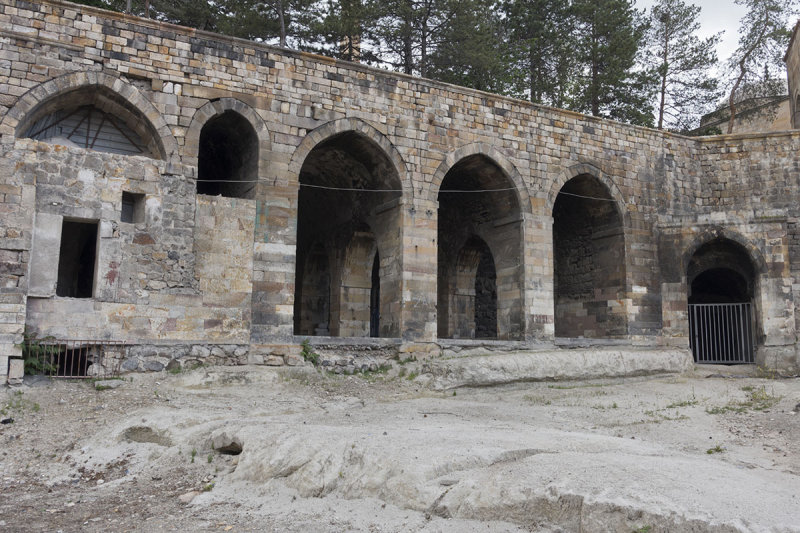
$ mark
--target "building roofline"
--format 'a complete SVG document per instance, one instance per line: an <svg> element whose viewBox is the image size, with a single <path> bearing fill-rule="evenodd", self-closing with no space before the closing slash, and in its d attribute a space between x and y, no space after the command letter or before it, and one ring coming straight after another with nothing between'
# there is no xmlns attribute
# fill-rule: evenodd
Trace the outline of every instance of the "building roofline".
<svg viewBox="0 0 800 533"><path fill-rule="evenodd" d="M589 122L617 124L627 128L664 136L682 139L697 140L702 138L644 126L629 124L608 118L595 116L569 110L538 104L518 98L488 92L422 77L384 69L359 63L355 63L308 52L279 47L246 39L179 25L171 23L82 4L78 4L64 0L39 0L40 4L51 5L86 13L95 14L105 19L120 20L133 24L156 29L163 28L177 33L269 52L280 55L310 60L323 64L338 65L350 70L373 74L377 76L394 78L441 89L452 90L464 94L539 110L555 112L565 116ZM711 140L721 137L738 138L737 134L710 136ZM800 22L799 20L793 35L797 33Z"/></svg>

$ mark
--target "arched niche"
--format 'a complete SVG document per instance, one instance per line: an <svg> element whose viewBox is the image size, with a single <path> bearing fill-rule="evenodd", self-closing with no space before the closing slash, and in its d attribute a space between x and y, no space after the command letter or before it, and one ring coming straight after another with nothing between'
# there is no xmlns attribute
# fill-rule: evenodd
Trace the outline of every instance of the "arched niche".
<svg viewBox="0 0 800 533"><path fill-rule="evenodd" d="M591 174L581 174L565 182L554 201L553 212L554 297L555 311L555 336L565 338L621 338L627 334L627 315L624 303L626 296L626 265L623 217L607 186Z"/></svg>
<svg viewBox="0 0 800 533"><path fill-rule="evenodd" d="M199 138L197 194L216 195L237 198L253 198L258 178L259 162L259 140L255 130L248 120L236 111L229 109L209 119L202 127Z"/></svg>
<svg viewBox="0 0 800 533"><path fill-rule="evenodd" d="M523 300L522 217L518 191L506 172L494 160L483 154L473 154L460 159L446 172L438 194L438 247L437 306L438 338L473 338L520 339L524 332Z"/></svg>

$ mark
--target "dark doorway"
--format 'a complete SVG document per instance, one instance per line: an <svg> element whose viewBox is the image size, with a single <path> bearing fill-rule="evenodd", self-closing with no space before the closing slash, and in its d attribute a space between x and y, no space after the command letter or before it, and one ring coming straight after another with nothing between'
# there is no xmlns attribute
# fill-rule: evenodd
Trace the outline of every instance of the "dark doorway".
<svg viewBox="0 0 800 533"><path fill-rule="evenodd" d="M737 243L723 238L717 238L703 245L694 253L687 266L687 280L689 284L688 307L691 348L696 362L710 364L730 364L753 363L755 342L753 307L752 303L755 291L755 270L746 250Z"/></svg>
<svg viewBox="0 0 800 533"><path fill-rule="evenodd" d="M83 222L64 220L62 224L62 228L58 267L57 296L77 298L89 298L93 296L97 241L97 222Z"/></svg>

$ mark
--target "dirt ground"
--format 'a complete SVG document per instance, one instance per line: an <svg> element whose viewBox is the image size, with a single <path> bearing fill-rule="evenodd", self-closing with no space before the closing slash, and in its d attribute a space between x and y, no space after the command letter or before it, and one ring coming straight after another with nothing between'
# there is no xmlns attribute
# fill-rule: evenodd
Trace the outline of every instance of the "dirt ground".
<svg viewBox="0 0 800 533"><path fill-rule="evenodd" d="M325 374L312 368L210 367L175 374L159 373L126 375L115 389L96 390L94 382L27 379L23 386L0 390L0 531L607 531L800 531L800 379L772 379L730 374L726 367L706 367L687 374L571 382L540 382L434 392L413 366L397 367L390 372L353 376Z"/></svg>

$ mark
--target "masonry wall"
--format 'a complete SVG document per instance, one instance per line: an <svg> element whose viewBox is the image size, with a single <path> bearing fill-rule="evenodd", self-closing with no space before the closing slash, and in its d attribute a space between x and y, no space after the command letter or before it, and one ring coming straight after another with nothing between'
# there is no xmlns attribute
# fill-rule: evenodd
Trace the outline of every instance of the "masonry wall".
<svg viewBox="0 0 800 533"><path fill-rule="evenodd" d="M295 289L301 167L314 148L341 134L353 134L377 147L400 178L401 197L378 231L398 249L396 261L387 267L398 281L382 311L401 349L430 351L437 336L437 195L447 172L462 159L478 154L495 163L514 188L520 207L519 287L497 289L521 295L497 319L520 312L518 337L527 343L553 343L555 333L552 213L556 197L567 180L588 174L605 186L621 214L626 276L618 296L621 338L631 343L687 345L685 257L701 240L725 234L744 243L761 262L759 302L762 346L794 365L797 325L794 311L796 238L799 133L692 139L634 127L425 80L52 0L41 2L0 0L0 162L2 202L0 347L12 356L24 326L39 333L130 340L133 344L180 347L147 349L167 359L171 350L186 354L188 346L225 345L221 357L246 348L250 362L296 362L300 338L294 335ZM62 148L21 137L20 125L44 104L85 86L110 92L153 127L160 152L151 158L102 154L79 148ZM252 201L195 195L200 131L207 120L233 109L251 124L259 139L257 183ZM52 250L35 242L40 214L42 243L51 242L60 216L96 220L101 228L95 298L77 302L40 291L48 267L32 257L52 258ZM121 190L147 194L147 224L129 226L119 221Z"/></svg>

